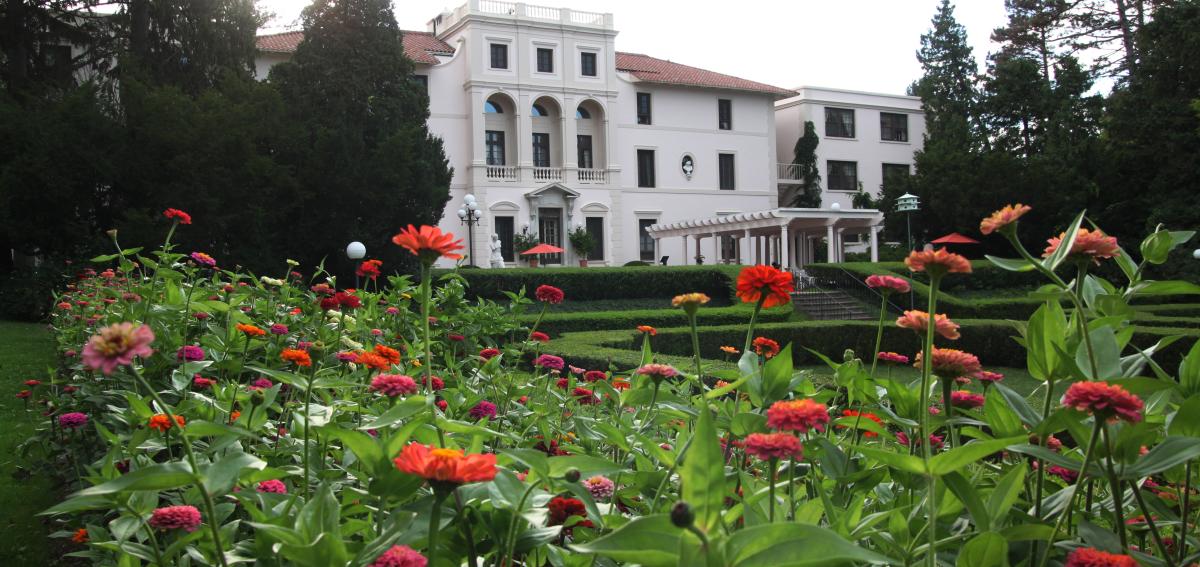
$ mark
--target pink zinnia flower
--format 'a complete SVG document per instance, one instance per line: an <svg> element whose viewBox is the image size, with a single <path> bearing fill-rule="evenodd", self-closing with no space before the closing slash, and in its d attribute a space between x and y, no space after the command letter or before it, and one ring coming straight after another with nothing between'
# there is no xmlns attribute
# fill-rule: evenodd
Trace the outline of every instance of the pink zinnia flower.
<svg viewBox="0 0 1200 567"><path fill-rule="evenodd" d="M198 509L189 505L163 507L154 510L148 523L151 527L162 530L182 529L192 533L201 523L201 515Z"/></svg>
<svg viewBox="0 0 1200 567"><path fill-rule="evenodd" d="M777 432L768 434L758 433L753 433L747 436L744 443L746 453L762 460L798 458L802 457L802 447L798 439L790 433Z"/></svg>
<svg viewBox="0 0 1200 567"><path fill-rule="evenodd" d="M911 289L909 282L902 278L894 276L878 275L871 275L866 278L865 282L868 287L879 290L885 294L893 292L902 293L908 293Z"/></svg>
<svg viewBox="0 0 1200 567"><path fill-rule="evenodd" d="M266 493L283 494L287 493L287 487L282 481L275 479L269 479L271 480L260 481L256 487L256 491L262 493Z"/></svg>
<svg viewBox="0 0 1200 567"><path fill-rule="evenodd" d="M247 390L251 391L255 391L265 389L269 389L273 387L273 383L268 379L264 377L260 377L247 386Z"/></svg>
<svg viewBox="0 0 1200 567"><path fill-rule="evenodd" d="M607 377L606 373L596 370L590 370L583 373L583 379L587 382L593 382L605 380Z"/></svg>
<svg viewBox="0 0 1200 567"><path fill-rule="evenodd" d="M951 404L956 407L964 409L972 409L981 407L985 404L985 399L982 395L963 390L960 390L951 392Z"/></svg>
<svg viewBox="0 0 1200 567"><path fill-rule="evenodd" d="M1116 238L1107 235L1101 230L1090 231L1086 228L1079 228L1074 242L1069 253L1071 257L1091 259L1094 263L1099 264L1100 259L1113 258L1121 252ZM1065 232L1056 237L1048 239L1048 245L1044 251L1043 257L1050 257L1061 245L1062 240L1065 236Z"/></svg>
<svg viewBox="0 0 1200 567"><path fill-rule="evenodd" d="M565 367L565 363L561 357L548 354L543 354L536 359L534 363L535 366L557 370L561 370Z"/></svg>
<svg viewBox="0 0 1200 567"><path fill-rule="evenodd" d="M214 258L207 254L202 252L192 252L189 257L199 265L211 268L216 266L216 262Z"/></svg>
<svg viewBox="0 0 1200 567"><path fill-rule="evenodd" d="M807 432L812 429L823 432L825 426L830 421L827 405L805 398L797 400L788 400L776 402L768 409L768 427L777 430Z"/></svg>
<svg viewBox="0 0 1200 567"><path fill-rule="evenodd" d="M909 310L896 320L896 325L901 328L909 329L921 334L926 333L929 323L929 316L927 312L916 310ZM950 320L946 314L935 314L935 332L944 338L950 340L956 340L960 338L959 325Z"/></svg>
<svg viewBox="0 0 1200 567"><path fill-rule="evenodd" d="M591 494L594 499L599 500L604 500L609 498L615 493L615 483L606 477L601 475L596 475L585 480L584 484Z"/></svg>
<svg viewBox="0 0 1200 567"><path fill-rule="evenodd" d="M535 298L540 301L551 304L559 304L564 300L565 296L564 292L559 288L548 285L540 285L535 291Z"/></svg>
<svg viewBox="0 0 1200 567"><path fill-rule="evenodd" d="M1098 381L1094 382L1076 382L1070 386L1062 399L1062 404L1113 422L1122 419L1131 423L1136 423L1142 420L1143 401L1120 386Z"/></svg>
<svg viewBox="0 0 1200 567"><path fill-rule="evenodd" d="M88 418L86 414L78 412L71 412L63 414L58 417L58 422L60 426L66 429L72 429L82 427L87 424Z"/></svg>
<svg viewBox="0 0 1200 567"><path fill-rule="evenodd" d="M286 325L277 323L270 325L269 332L274 335L285 335L289 333L289 327Z"/></svg>
<svg viewBox="0 0 1200 567"><path fill-rule="evenodd" d="M398 545L394 545L374 560L368 567L426 567L428 560L422 555L408 546Z"/></svg>
<svg viewBox="0 0 1200 567"><path fill-rule="evenodd" d="M976 374L982 370L980 362L975 355L954 349L941 349L934 346L932 360L932 373L944 379L953 379L959 376ZM914 362L914 367L921 368L923 352L918 352Z"/></svg>
<svg viewBox="0 0 1200 567"><path fill-rule="evenodd" d="M202 389L206 389L211 387L216 384L216 381L211 379L205 378L197 374L193 379L193 384L195 388Z"/></svg>
<svg viewBox="0 0 1200 567"><path fill-rule="evenodd" d="M900 444L906 446L912 446L915 440L911 440L904 431L900 431L895 434L896 441ZM937 450L941 448L944 441L943 437L930 434L929 437L931 450Z"/></svg>
<svg viewBox="0 0 1200 567"><path fill-rule="evenodd" d="M664 379L673 377L678 375L678 371L671 366L664 364L652 363L641 366L636 372L641 375L648 376L653 382L660 382Z"/></svg>
<svg viewBox="0 0 1200 567"><path fill-rule="evenodd" d="M202 360L204 358L205 354L201 347L193 345L186 345L181 347L177 352L177 360L185 362L196 361Z"/></svg>
<svg viewBox="0 0 1200 567"><path fill-rule="evenodd" d="M892 352L879 352L877 356L878 360L889 363L902 364L906 364L910 361L907 356Z"/></svg>
<svg viewBox="0 0 1200 567"><path fill-rule="evenodd" d="M976 374L975 377L982 382L989 383L994 383L1003 380L1004 375L999 373L984 370Z"/></svg>
<svg viewBox="0 0 1200 567"><path fill-rule="evenodd" d="M470 410L468 415L474 420L478 420L484 418L490 420L495 418L497 414L497 409L496 405L488 401L484 400L479 402Z"/></svg>
<svg viewBox="0 0 1200 567"><path fill-rule="evenodd" d="M414 379L406 375L386 374L381 374L373 378L368 390L390 397L395 397L403 395L411 395L417 393L418 387Z"/></svg>
<svg viewBox="0 0 1200 567"><path fill-rule="evenodd" d="M149 346L156 338L149 326L143 324L135 328L129 321L111 325L100 330L98 334L92 336L84 347L82 357L85 367L100 370L106 375L110 375L117 367L131 364L135 357L146 357L154 352Z"/></svg>
<svg viewBox="0 0 1200 567"><path fill-rule="evenodd" d="M980 224L980 230L982 234L987 235L1004 228L1012 224L1016 223L1019 218L1031 210L1031 206L1023 205L1019 203L1014 205L1010 204L994 212L988 217L983 219Z"/></svg>
<svg viewBox="0 0 1200 567"><path fill-rule="evenodd" d="M485 348L480 351L479 355L482 360L486 361L491 359L500 354L500 350L493 348Z"/></svg>

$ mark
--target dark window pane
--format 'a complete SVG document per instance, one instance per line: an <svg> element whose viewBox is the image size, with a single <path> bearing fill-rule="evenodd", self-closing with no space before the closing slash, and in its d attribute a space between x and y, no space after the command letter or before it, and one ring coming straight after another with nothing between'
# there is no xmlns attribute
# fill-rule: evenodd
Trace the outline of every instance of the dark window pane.
<svg viewBox="0 0 1200 567"><path fill-rule="evenodd" d="M506 262L511 262L515 261L514 246L514 218L510 216L499 216L494 218L494 233L497 234L501 243L501 250L502 256Z"/></svg>
<svg viewBox="0 0 1200 567"><path fill-rule="evenodd" d="M732 107L731 100L725 99L718 99L718 128L724 130L731 130L732 126Z"/></svg>
<svg viewBox="0 0 1200 567"><path fill-rule="evenodd" d="M550 139L548 133L533 133L533 165L536 167L550 167Z"/></svg>
<svg viewBox="0 0 1200 567"><path fill-rule="evenodd" d="M505 165L505 132L489 130L485 134L486 156L487 165L497 165L495 166Z"/></svg>
<svg viewBox="0 0 1200 567"><path fill-rule="evenodd" d="M827 176L829 189L836 191L858 191L857 168L857 162L835 161L831 160L827 162L828 174Z"/></svg>
<svg viewBox="0 0 1200 567"><path fill-rule="evenodd" d="M577 167L584 169L589 169L593 168L592 136L588 135L577 135L577 148L578 152L577 161Z"/></svg>
<svg viewBox="0 0 1200 567"><path fill-rule="evenodd" d="M597 53L585 52L581 54L581 63L580 70L582 76L597 76Z"/></svg>
<svg viewBox="0 0 1200 567"><path fill-rule="evenodd" d="M655 255L655 241L647 231L648 228L658 222L653 219L639 219L638 223L639 227L639 258L643 261L653 262L656 260Z"/></svg>
<svg viewBox="0 0 1200 567"><path fill-rule="evenodd" d="M855 137L855 122L854 111L850 109L825 108L825 132L827 137L836 137L851 138Z"/></svg>
<svg viewBox="0 0 1200 567"><path fill-rule="evenodd" d="M508 46L504 44L491 44L490 47L491 63L491 67L495 69L508 69Z"/></svg>
<svg viewBox="0 0 1200 567"><path fill-rule="evenodd" d="M601 217L589 217L585 219L586 230L591 236L594 244L592 249L589 253L587 259L600 261L604 259L604 219Z"/></svg>
<svg viewBox="0 0 1200 567"><path fill-rule="evenodd" d="M651 188L655 187L655 154L654 150L637 150L638 172L638 187Z"/></svg>
<svg viewBox="0 0 1200 567"><path fill-rule="evenodd" d="M723 190L731 190L735 189L735 183L734 154L719 154L719 188Z"/></svg>
<svg viewBox="0 0 1200 567"><path fill-rule="evenodd" d="M908 142L908 115L904 114L890 113L880 113L881 140L889 141Z"/></svg>
<svg viewBox="0 0 1200 567"><path fill-rule="evenodd" d="M548 48L537 48L537 72L552 73L553 71L553 50Z"/></svg>
<svg viewBox="0 0 1200 567"><path fill-rule="evenodd" d="M637 123L647 125L651 124L651 97L650 93L643 93L639 92L637 95Z"/></svg>

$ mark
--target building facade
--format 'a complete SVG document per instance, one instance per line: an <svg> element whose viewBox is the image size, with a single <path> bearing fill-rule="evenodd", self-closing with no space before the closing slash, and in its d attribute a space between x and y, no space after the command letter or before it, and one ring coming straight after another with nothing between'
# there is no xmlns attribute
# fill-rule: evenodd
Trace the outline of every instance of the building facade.
<svg viewBox="0 0 1200 567"><path fill-rule="evenodd" d="M658 262L664 258L669 265L738 261L752 255L743 240L730 238L696 239L681 246L660 242L651 227L772 209L780 205L781 172L786 174L795 135L776 131L781 116L791 116L794 106L778 107L801 93L643 55L616 51L613 15L492 0L472 0L429 21L426 31L403 33L404 52L416 63L416 77L429 91L431 132L442 138L455 176L440 228L474 242L470 252L476 265L489 266L491 234L497 235L506 265L521 264L517 242L523 234L566 251L539 257L544 265L621 265L630 261ZM257 75L264 80L272 65L287 60L303 38L302 31L260 36ZM468 195L474 195L482 216L473 230L462 223L456 213ZM596 245L586 258L572 251L567 234L573 230L588 231Z"/></svg>

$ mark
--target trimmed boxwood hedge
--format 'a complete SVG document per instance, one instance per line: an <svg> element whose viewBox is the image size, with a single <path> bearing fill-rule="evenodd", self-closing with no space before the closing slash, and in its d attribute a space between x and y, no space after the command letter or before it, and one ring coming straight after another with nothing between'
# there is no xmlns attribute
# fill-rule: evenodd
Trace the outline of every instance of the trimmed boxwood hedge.
<svg viewBox="0 0 1200 567"><path fill-rule="evenodd" d="M547 313L538 328L554 335L568 332L602 330L622 330L631 331L640 325L648 325L658 328L687 327L687 319L684 312L677 308L616 311ZM743 304L723 307L708 307L698 311L698 324L704 327L741 324L747 324L753 307ZM763 322L785 322L793 317L793 309L790 305L762 311L758 319ZM522 316L523 323L530 325L537 318L536 313Z"/></svg>
<svg viewBox="0 0 1200 567"><path fill-rule="evenodd" d="M504 291L517 291L523 287L530 296L539 285L545 284L561 288L565 293L568 300L606 300L640 298L662 298L667 301L675 295L692 292L701 292L725 302L732 296L739 266L719 266L653 266L574 268L520 268L489 270L467 270L458 272L468 282L470 293L478 297L497 300L504 299ZM448 271L435 271L434 276L442 275Z"/></svg>

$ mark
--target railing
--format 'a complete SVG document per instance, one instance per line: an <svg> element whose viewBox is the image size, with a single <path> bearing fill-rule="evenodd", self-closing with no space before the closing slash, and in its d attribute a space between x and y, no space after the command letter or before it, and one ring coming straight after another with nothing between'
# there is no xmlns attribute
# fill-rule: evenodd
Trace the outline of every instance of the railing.
<svg viewBox="0 0 1200 567"><path fill-rule="evenodd" d="M607 183L607 171L603 169L592 169L582 168L577 170L578 183L593 184L602 184Z"/></svg>
<svg viewBox="0 0 1200 567"><path fill-rule="evenodd" d="M868 307L873 314L883 301L883 296L877 291L867 286L862 278L840 267L827 265L818 267L812 266L807 267L808 276L795 278L797 292L807 289L814 289L832 291L839 291L853 298ZM899 315L905 309L889 299L885 306L886 311Z"/></svg>
<svg viewBox="0 0 1200 567"><path fill-rule="evenodd" d="M526 4L522 2L512 2L501 0L468 0L468 2L453 11L448 18L438 23L438 29L447 29L470 14L499 15L586 26L592 26L612 28L612 20L609 14Z"/></svg>
<svg viewBox="0 0 1200 567"><path fill-rule="evenodd" d="M561 13L560 9L551 7L530 5L526 5L526 16L532 18L550 20L556 21L561 19Z"/></svg>
<svg viewBox="0 0 1200 567"><path fill-rule="evenodd" d="M600 26L606 25L606 15L602 13L580 11L574 10L570 10L569 19L570 23L587 25Z"/></svg>
<svg viewBox="0 0 1200 567"><path fill-rule="evenodd" d="M533 167L533 177L535 181L547 182L552 181L562 181L562 168L558 167Z"/></svg>
<svg viewBox="0 0 1200 567"><path fill-rule="evenodd" d="M777 178L779 182L797 182L801 181L800 168L799 164L787 163L777 163Z"/></svg>
<svg viewBox="0 0 1200 567"><path fill-rule="evenodd" d="M478 0L478 11L482 13L516 15L516 3L497 0Z"/></svg>
<svg viewBox="0 0 1200 567"><path fill-rule="evenodd" d="M488 180L510 181L514 182L518 180L518 171L516 166L508 166L486 165L486 176Z"/></svg>

